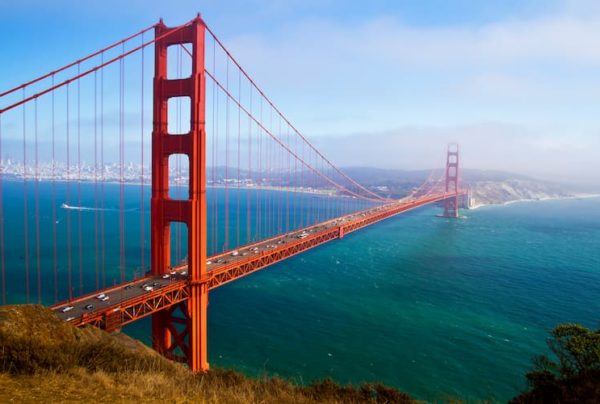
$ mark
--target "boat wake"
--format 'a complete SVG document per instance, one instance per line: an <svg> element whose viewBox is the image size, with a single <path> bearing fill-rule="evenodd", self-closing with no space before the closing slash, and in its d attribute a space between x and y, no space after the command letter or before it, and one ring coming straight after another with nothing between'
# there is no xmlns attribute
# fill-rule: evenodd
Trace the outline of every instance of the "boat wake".
<svg viewBox="0 0 600 404"><path fill-rule="evenodd" d="M84 211L97 211L114 212L118 212L119 210L120 209L110 208L100 208L81 206L75 206L69 205L66 203L62 203L60 207L63 209L71 210ZM137 209L126 209L125 212L134 211Z"/></svg>

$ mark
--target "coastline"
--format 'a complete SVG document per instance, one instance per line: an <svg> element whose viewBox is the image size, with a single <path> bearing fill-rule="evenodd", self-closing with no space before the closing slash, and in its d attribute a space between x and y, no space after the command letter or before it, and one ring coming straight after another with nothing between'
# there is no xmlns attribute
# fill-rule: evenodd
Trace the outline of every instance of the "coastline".
<svg viewBox="0 0 600 404"><path fill-rule="evenodd" d="M522 199L517 199L508 201L493 203L486 203L476 204L469 207L468 210L474 210L483 208L488 207L494 207L505 206L517 203L539 202L543 201L560 200L581 199L596 198L600 198L600 194L577 194L569 196L560 196L550 197Z"/></svg>
<svg viewBox="0 0 600 404"><path fill-rule="evenodd" d="M216 185L211 185L207 184L205 188L217 189L244 190L259 190L285 192L295 192L307 194L334 197L348 197L343 195L338 195L333 189L323 189L299 187L283 187L267 185L240 186L234 185L226 186L222 184ZM120 181L114 179L102 181L100 180L96 181L92 179L83 178L79 180L75 179L56 178L54 179L45 177L36 179L40 183L70 183L95 184L102 185L100 184L121 185ZM2 180L10 182L28 182L35 183L36 177L31 177L5 176ZM122 181L123 186L136 186L151 187L151 178L147 181L142 182L136 181ZM171 188L186 187L179 183L175 182L169 184Z"/></svg>

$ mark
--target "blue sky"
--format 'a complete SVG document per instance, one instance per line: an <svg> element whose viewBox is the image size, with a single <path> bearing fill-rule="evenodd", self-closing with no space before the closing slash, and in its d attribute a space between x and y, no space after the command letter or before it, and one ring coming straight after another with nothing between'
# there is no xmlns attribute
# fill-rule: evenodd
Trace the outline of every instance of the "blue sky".
<svg viewBox="0 0 600 404"><path fill-rule="evenodd" d="M5 89L77 58L163 18L168 25L180 24L199 12L286 115L338 165L365 165L399 168L426 168L441 164L445 143L456 140L462 144L464 167L499 169L562 180L580 179L600 183L600 3L592 0L468 1L464 0L398 1L285 0L257 1L119 1L24 0L0 3L1 44L0 89Z"/></svg>

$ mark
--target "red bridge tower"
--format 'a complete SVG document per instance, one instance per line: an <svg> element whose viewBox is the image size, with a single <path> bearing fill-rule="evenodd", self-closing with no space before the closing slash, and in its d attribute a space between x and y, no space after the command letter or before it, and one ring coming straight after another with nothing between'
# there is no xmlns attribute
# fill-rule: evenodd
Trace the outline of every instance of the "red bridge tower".
<svg viewBox="0 0 600 404"><path fill-rule="evenodd" d="M154 276L169 273L171 265L170 244L170 226L173 222L186 224L188 233L188 271L189 281L187 302L173 305L152 316L152 329L153 347L166 356L187 362L192 371L208 371L207 352L207 321L208 287L202 281L206 276L207 235L206 209L205 96L204 43L206 26L199 16L191 24L183 28L174 29L166 27L161 21L155 29L155 63L152 148L151 252L151 271ZM189 158L189 195L187 200L174 200L169 197L169 155L184 154ZM168 134L168 100L175 97L190 97L190 132L183 134ZM182 46L191 44L192 70L190 77L167 79L168 46ZM173 30L173 35L163 35Z"/></svg>
<svg viewBox="0 0 600 404"><path fill-rule="evenodd" d="M459 216L458 212L459 202L458 198L459 194L459 147L457 143L451 143L448 145L446 171L445 174L445 192L454 194L454 196L446 200L444 206L444 217L458 218Z"/></svg>

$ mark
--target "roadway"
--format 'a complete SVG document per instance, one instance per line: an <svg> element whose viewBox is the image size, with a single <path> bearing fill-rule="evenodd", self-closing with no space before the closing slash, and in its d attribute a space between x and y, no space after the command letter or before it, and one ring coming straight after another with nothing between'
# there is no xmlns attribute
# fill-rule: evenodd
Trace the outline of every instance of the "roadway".
<svg viewBox="0 0 600 404"><path fill-rule="evenodd" d="M394 202L354 213L277 236L209 257L207 261L207 276L203 281L212 289L336 238L341 238L346 234L384 219L415 208L446 199L451 195L442 194L414 200ZM170 273L159 276L149 274L145 277L79 297L68 302L63 302L51 307L61 319L77 325L94 324L106 329L116 328L180 302L187 298L188 273L186 265L171 268ZM115 317L113 326L108 325L108 317Z"/></svg>

